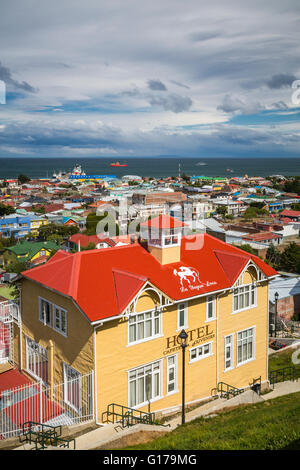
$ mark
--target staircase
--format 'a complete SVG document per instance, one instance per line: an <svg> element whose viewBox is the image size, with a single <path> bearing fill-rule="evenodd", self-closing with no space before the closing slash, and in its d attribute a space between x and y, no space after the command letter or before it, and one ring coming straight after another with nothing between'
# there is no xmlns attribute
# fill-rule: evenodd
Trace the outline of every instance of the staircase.
<svg viewBox="0 0 300 470"><path fill-rule="evenodd" d="M217 395L221 398L226 398L227 400L236 396L244 392L244 389L240 389L228 384L224 382L218 382L217 387L212 390L211 393L212 396Z"/></svg>

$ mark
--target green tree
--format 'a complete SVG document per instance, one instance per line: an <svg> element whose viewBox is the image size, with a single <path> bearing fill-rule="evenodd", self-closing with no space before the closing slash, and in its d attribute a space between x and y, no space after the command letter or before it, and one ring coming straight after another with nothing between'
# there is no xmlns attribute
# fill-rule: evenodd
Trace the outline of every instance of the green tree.
<svg viewBox="0 0 300 470"><path fill-rule="evenodd" d="M246 252L251 254L256 255L256 250L252 248L250 244L241 244L243 245L239 245L238 248L239 248Z"/></svg>
<svg viewBox="0 0 300 470"><path fill-rule="evenodd" d="M26 183L30 182L30 178L27 176L23 174L20 174L18 177L18 183L22 185L22 184L26 184Z"/></svg>
<svg viewBox="0 0 300 470"><path fill-rule="evenodd" d="M269 261L272 266L277 269L280 263L281 254L277 248L272 244L271 244L268 249L266 253L266 261Z"/></svg>
<svg viewBox="0 0 300 470"><path fill-rule="evenodd" d="M0 204L0 217L1 217L14 213L15 211L14 207L5 205L6 204Z"/></svg>
<svg viewBox="0 0 300 470"><path fill-rule="evenodd" d="M281 255L280 260L280 269L285 270L289 272L297 273L300 274L300 246L298 245L294 242L292 242L285 248Z"/></svg>
<svg viewBox="0 0 300 470"><path fill-rule="evenodd" d="M226 206L224 205L220 206L218 206L216 210L216 212L217 214L223 216L221 217L225 218L228 212L228 210Z"/></svg>

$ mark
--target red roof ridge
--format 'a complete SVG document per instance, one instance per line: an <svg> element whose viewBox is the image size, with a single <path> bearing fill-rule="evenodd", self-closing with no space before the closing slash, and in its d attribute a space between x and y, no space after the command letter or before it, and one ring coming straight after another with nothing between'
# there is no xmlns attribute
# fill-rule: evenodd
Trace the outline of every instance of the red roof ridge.
<svg viewBox="0 0 300 470"><path fill-rule="evenodd" d="M123 270L115 268L112 268L112 271L115 272L127 275L132 277L143 281L147 281L148 279L148 277L147 277L133 273Z"/></svg>
<svg viewBox="0 0 300 470"><path fill-rule="evenodd" d="M77 293L78 291L80 267L82 254L83 252L78 252L74 254L71 270L70 280L69 289L69 295L75 300L77 297Z"/></svg>
<svg viewBox="0 0 300 470"><path fill-rule="evenodd" d="M238 254L227 251L217 250L213 250L213 251L217 258L219 263L223 270L226 276L232 285L238 278L245 267L251 259L250 254L249 256L243 255ZM235 257L235 261L240 261L237 263L235 263L232 258Z"/></svg>

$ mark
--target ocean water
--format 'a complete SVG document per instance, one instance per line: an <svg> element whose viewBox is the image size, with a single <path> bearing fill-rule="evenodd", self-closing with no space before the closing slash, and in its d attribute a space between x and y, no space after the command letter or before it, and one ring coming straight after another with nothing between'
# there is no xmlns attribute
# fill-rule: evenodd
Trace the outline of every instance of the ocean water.
<svg viewBox="0 0 300 470"><path fill-rule="evenodd" d="M191 176L245 176L267 176L277 174L288 176L300 175L300 158L254 158L250 159L242 158L203 158L157 157L103 158L0 158L0 179L9 178L15 178L21 173L33 178L51 178L54 171L71 171L76 164L81 165L86 174L110 174L119 177L126 175L133 175L159 177L173 176L178 175L179 163L181 167L181 174L185 173ZM128 164L128 167L118 168L109 166L114 161Z"/></svg>

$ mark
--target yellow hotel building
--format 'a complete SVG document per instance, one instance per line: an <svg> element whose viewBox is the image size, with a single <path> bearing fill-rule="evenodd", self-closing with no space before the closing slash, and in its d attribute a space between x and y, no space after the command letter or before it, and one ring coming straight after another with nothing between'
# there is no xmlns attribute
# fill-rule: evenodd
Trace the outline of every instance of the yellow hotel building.
<svg viewBox="0 0 300 470"><path fill-rule="evenodd" d="M254 378L260 377L263 385L268 380L268 283L277 273L260 259L206 234L198 234L191 238L182 236L183 223L168 216L159 216L144 224L147 242L99 250L84 251L73 254L59 251L46 264L21 273L21 308L22 322L21 335L18 339L19 367L36 378L40 378L52 386L65 383L65 401L72 404L71 390L67 385L68 381L94 371L94 398L96 423L104 422L108 404L114 403L144 411L164 412L181 406L182 378L182 354L178 335L184 329L188 335L185 353L185 404L192 404L211 397L222 381L238 388L247 388ZM31 360L33 351L43 356L42 367L37 368Z"/></svg>

